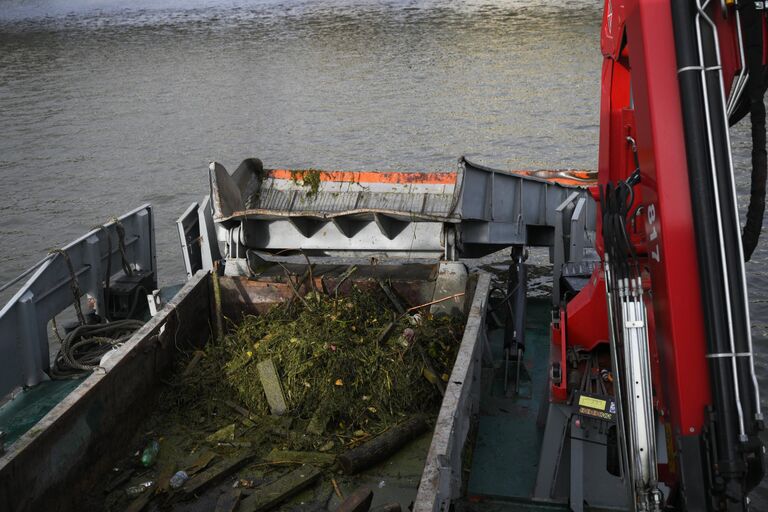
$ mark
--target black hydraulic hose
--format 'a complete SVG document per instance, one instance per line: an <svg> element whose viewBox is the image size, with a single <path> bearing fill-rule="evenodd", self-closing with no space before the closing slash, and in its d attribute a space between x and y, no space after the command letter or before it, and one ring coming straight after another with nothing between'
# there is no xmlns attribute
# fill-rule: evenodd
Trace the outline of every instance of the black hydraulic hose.
<svg viewBox="0 0 768 512"><path fill-rule="evenodd" d="M745 261L749 261L757 245L762 227L765 209L766 181L768 174L768 164L766 150L766 112L763 98L765 91L765 83L762 64L763 52L763 29L762 16L756 10L753 2L746 2L742 9L743 19L742 29L746 64L750 74L747 84L752 142L752 162L750 200L742 236L742 242Z"/></svg>
<svg viewBox="0 0 768 512"><path fill-rule="evenodd" d="M727 280L728 285L725 289L726 298L730 303L731 318L725 318L726 322L730 321L733 343L733 348L730 344L731 335L724 339L719 353L749 353L750 326L746 320L748 316L742 270L743 266L740 233L741 229L737 212L738 206L735 201L733 170L731 162L726 113L723 107L723 92L719 71L707 72L707 86L708 94L705 99L709 105L712 135L712 148L716 164L717 197L719 201L721 213L721 230L723 237L722 251L725 257L725 268L721 270L723 281ZM746 436L755 434L753 422L755 416L756 404L751 376L751 361L746 357L737 357L736 362L737 370L736 374L738 394ZM705 62L707 66L714 66L717 62L712 28L707 24L702 22L702 37ZM733 471L739 473L743 471L743 447L739 443L740 455L734 462ZM754 11L754 4L743 6L744 15ZM732 366L731 359L726 357L725 362ZM762 213L758 222L762 223ZM738 414L732 420L738 420Z"/></svg>
<svg viewBox="0 0 768 512"><path fill-rule="evenodd" d="M145 323L139 320L126 319L104 324L80 325L65 336L60 350L51 369L51 378L56 379L64 379L76 377L93 370L97 368L102 357L112 349L127 341Z"/></svg>
<svg viewBox="0 0 768 512"><path fill-rule="evenodd" d="M677 62L679 84L692 208L706 337L707 351L712 354L730 352L728 327L724 313L724 278L720 258L720 245L715 205L714 185L711 173L707 137L707 126L703 107L706 100L703 94L694 22L696 11L694 1L671 1L671 7ZM729 482L738 477L741 468L738 443L737 412L733 398L735 391L730 362L727 358L709 358L712 400L719 435L713 440L717 457L716 464L724 478ZM683 484L690 489L700 488L705 481L704 468L681 463ZM688 492L685 499L697 501L686 503L688 510L707 510L703 494Z"/></svg>

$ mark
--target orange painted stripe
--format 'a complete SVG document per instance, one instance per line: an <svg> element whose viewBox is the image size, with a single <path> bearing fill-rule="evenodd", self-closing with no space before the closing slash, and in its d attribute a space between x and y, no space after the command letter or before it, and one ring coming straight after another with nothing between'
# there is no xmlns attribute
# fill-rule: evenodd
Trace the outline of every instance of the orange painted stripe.
<svg viewBox="0 0 768 512"><path fill-rule="evenodd" d="M329 182L376 183L409 184L454 185L457 179L457 172L397 172L385 171L381 172L367 171L337 171L275 169L268 171L268 176L275 179L292 180L303 180L303 175L308 172L319 172L320 181ZM547 181L573 186L585 186L591 184L594 174L587 171L568 171L564 174L557 171L550 171L514 170L509 172L515 174L538 177ZM548 172L554 173L549 176L544 173ZM569 178L566 174L570 174L574 178Z"/></svg>
<svg viewBox="0 0 768 512"><path fill-rule="evenodd" d="M320 174L320 181L329 182L381 183L408 184L435 184L452 185L456 184L457 172L383 172L361 171L325 171L317 170ZM293 180L291 179L302 180L303 175L311 170L298 170L277 169L268 171L268 176L276 179Z"/></svg>

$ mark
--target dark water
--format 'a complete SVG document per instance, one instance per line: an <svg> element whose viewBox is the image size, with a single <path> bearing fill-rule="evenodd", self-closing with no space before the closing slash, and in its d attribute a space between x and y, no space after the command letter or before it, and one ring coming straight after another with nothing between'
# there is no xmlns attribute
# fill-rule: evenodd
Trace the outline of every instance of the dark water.
<svg viewBox="0 0 768 512"><path fill-rule="evenodd" d="M153 203L157 217L159 264L165 283L183 278L174 221L187 205L207 193L206 164L214 158L232 169L246 156L260 156L267 166L431 170L452 168L460 154L500 168L596 167L600 56L599 45L600 1L367 1L325 0L308 2L185 0L118 2L111 0L0 1L0 283L16 275L51 248L63 244L92 226L144 202ZM768 241L747 266L759 373L768 407L767 282ZM748 126L733 129L740 198L745 208L748 191Z"/></svg>

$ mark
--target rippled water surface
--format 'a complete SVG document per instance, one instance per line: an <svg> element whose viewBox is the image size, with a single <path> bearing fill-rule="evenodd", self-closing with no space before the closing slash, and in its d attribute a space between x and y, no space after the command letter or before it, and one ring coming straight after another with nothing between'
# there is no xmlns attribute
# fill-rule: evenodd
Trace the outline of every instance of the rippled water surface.
<svg viewBox="0 0 768 512"><path fill-rule="evenodd" d="M269 166L363 169L434 170L452 168L459 154L501 168L596 167L600 56L598 46L601 2L580 0L568 2L532 1L290 1L142 0L118 3L113 0L0 1L0 283L10 279L50 249L72 239L91 227L146 201L155 205L159 263L164 283L183 278L174 221L187 205L207 193L206 163L215 158L232 170L244 157L258 156ZM763 242L748 270L760 382L768 389L768 351L763 348L768 335L766 262L768 242ZM740 195L745 208L748 191L748 126L739 126L733 132Z"/></svg>

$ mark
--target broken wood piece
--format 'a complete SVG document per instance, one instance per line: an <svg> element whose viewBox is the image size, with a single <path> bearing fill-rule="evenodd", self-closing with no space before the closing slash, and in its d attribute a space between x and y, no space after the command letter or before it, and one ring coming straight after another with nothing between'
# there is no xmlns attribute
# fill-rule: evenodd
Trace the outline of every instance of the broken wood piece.
<svg viewBox="0 0 768 512"><path fill-rule="evenodd" d="M316 435L320 435L324 434L329 418L326 416L319 414L319 408L313 415L306 429L308 433Z"/></svg>
<svg viewBox="0 0 768 512"><path fill-rule="evenodd" d="M298 463L322 466L328 466L334 464L336 459L335 455L327 453L313 452L296 451L273 449L265 458L265 462L276 463Z"/></svg>
<svg viewBox="0 0 768 512"><path fill-rule="evenodd" d="M336 296L339 288L353 273L357 271L357 265L352 265L346 269L339 277L339 279L333 290L333 295Z"/></svg>
<svg viewBox="0 0 768 512"><path fill-rule="evenodd" d="M312 273L312 267L310 264L305 271L298 279L295 286L296 293L288 300L288 305L291 305L296 298L302 298L298 292L299 292L305 281L310 277L311 283L310 288L314 289L314 285ZM294 286L292 282L291 282L292 289Z"/></svg>
<svg viewBox="0 0 768 512"><path fill-rule="evenodd" d="M191 464L186 470L187 473L190 477L197 473L206 468L210 463L216 456L216 454L212 452L204 452L194 461Z"/></svg>
<svg viewBox="0 0 768 512"><path fill-rule="evenodd" d="M399 299L394 292L387 283L379 278L378 283L380 287L385 294L393 305L397 313L401 315L405 313L405 309Z"/></svg>
<svg viewBox="0 0 768 512"><path fill-rule="evenodd" d="M393 331L395 326L395 322L389 322L381 331L376 341L377 345L383 344L389 337Z"/></svg>
<svg viewBox="0 0 768 512"><path fill-rule="evenodd" d="M438 299L416 306L407 309L406 312L409 313L412 311L428 306L436 304L449 300L458 298L464 296L466 292L461 292L449 296Z"/></svg>
<svg viewBox="0 0 768 512"><path fill-rule="evenodd" d="M189 376L197 366L204 355L204 352L200 350L196 350L192 358L186 367L182 374L182 378L185 378Z"/></svg>
<svg viewBox="0 0 768 512"><path fill-rule="evenodd" d="M342 502L336 510L336 512L367 512L370 508L373 496L373 492L368 488L363 487L356 490L346 499Z"/></svg>
<svg viewBox="0 0 768 512"><path fill-rule="evenodd" d="M282 416L287 410L287 405L281 381L276 368L272 359L267 359L256 364L260 380L264 390L271 411L273 415Z"/></svg>
<svg viewBox="0 0 768 512"><path fill-rule="evenodd" d="M221 428L215 432L207 436L206 440L211 443L230 442L234 440L235 436L235 425L236 424L232 423Z"/></svg>
<svg viewBox="0 0 768 512"><path fill-rule="evenodd" d="M343 493L341 491L338 485L338 484L334 478L333 479L332 477L331 482L334 492L339 499L342 500L344 499Z"/></svg>
<svg viewBox="0 0 768 512"><path fill-rule="evenodd" d="M189 497L203 490L207 487L216 484L248 463L255 457L251 452L238 457L226 459L201 472L194 477L187 481L183 488L183 493Z"/></svg>
<svg viewBox="0 0 768 512"><path fill-rule="evenodd" d="M293 495L313 484L321 475L321 471L315 467L309 466L304 466L295 470L272 483L258 487L250 496L241 501L239 509L240 512L263 512L271 509Z"/></svg>
<svg viewBox="0 0 768 512"><path fill-rule="evenodd" d="M241 489L230 489L220 495L216 503L215 512L232 512L236 509L241 497L242 493Z"/></svg>
<svg viewBox="0 0 768 512"><path fill-rule="evenodd" d="M222 298L218 270L218 263L215 263L213 271L211 273L214 296L214 315L215 325L216 341L221 341L224 336L224 328L222 308Z"/></svg>
<svg viewBox="0 0 768 512"><path fill-rule="evenodd" d="M436 371L435 371L423 349L420 345L416 344L415 347L421 358L424 364L423 374L426 379L435 386L439 393L443 396L445 395L445 386Z"/></svg>
<svg viewBox="0 0 768 512"><path fill-rule="evenodd" d="M397 425L369 441L338 456L337 460L346 474L355 474L388 458L403 446L429 429L429 425L423 416L416 416Z"/></svg>
<svg viewBox="0 0 768 512"><path fill-rule="evenodd" d="M245 418L249 420L254 420L255 417L246 409L233 402L230 400L223 400L223 403L241 415Z"/></svg>
<svg viewBox="0 0 768 512"><path fill-rule="evenodd" d="M302 253L307 263L307 268L306 273L308 273L309 281L312 291L316 292L318 291L314 280L314 276L313 272L315 265L311 263L306 253L302 249Z"/></svg>
<svg viewBox="0 0 768 512"><path fill-rule="evenodd" d="M155 494L168 493L170 486L170 481L171 477L175 474L176 470L176 462L172 462L162 466L160 470L157 478L156 485L154 492Z"/></svg>
<svg viewBox="0 0 768 512"><path fill-rule="evenodd" d="M135 471L135 468L127 468L119 473L113 478L110 481L107 485L104 490L105 494L109 494L118 487L129 481Z"/></svg>
<svg viewBox="0 0 768 512"><path fill-rule="evenodd" d="M370 510L370 512L401 512L401 508L400 504L396 503L387 503L376 507Z"/></svg>
<svg viewBox="0 0 768 512"><path fill-rule="evenodd" d="M297 298L302 302L305 307L309 308L309 304L306 301L303 296L301 296L298 290L291 277L291 273L287 269L285 266L278 262L277 262L283 269L285 273L287 282L290 288L293 293L295 298Z"/></svg>

